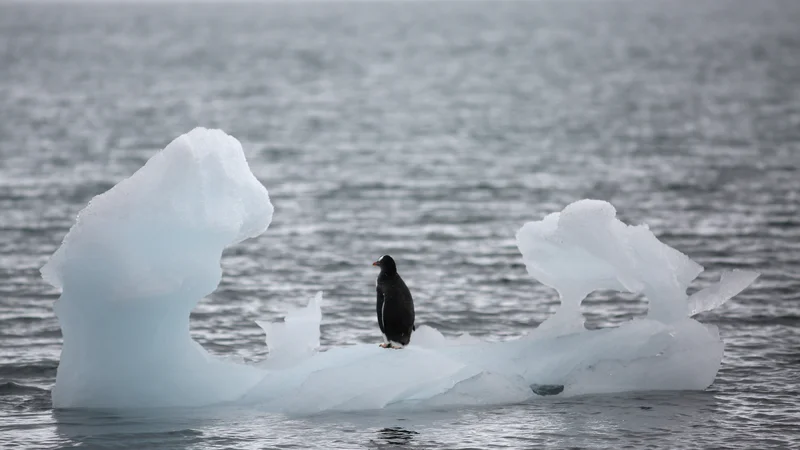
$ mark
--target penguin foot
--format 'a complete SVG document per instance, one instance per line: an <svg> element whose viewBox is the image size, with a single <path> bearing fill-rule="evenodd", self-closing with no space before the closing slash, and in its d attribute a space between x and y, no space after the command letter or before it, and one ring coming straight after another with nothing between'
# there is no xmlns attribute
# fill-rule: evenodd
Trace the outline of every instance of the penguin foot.
<svg viewBox="0 0 800 450"><path fill-rule="evenodd" d="M401 344L394 342L389 341L391 342L386 343L386 342L380 344L378 345L382 348L397 349L401 349L405 347Z"/></svg>

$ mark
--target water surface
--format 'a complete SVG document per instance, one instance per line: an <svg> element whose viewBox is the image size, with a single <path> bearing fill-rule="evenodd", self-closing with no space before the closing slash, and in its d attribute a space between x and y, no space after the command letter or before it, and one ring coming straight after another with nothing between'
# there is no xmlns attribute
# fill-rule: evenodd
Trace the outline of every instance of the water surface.
<svg viewBox="0 0 800 450"><path fill-rule="evenodd" d="M654 447L799 447L800 266L800 3L769 0L761 2L509 2L101 5L2 3L0 12L0 448L99 447L136 448L346 448L406 446L414 448L559 447L635 448ZM222 128L242 141L253 171L269 190L277 212L268 233L225 251L221 288L200 303L191 317L192 336L215 354L258 361L267 352L256 319L274 319L324 289L323 346L379 341L374 311L374 258L392 253L416 298L417 319L450 335L466 332L489 339L510 339L524 334L546 318L557 305L556 295L527 276L513 238L519 226L584 197L609 200L627 223L648 223L659 238L707 267L698 289L729 268L761 271L757 284L701 320L718 325L727 350L718 378L707 391L542 399L528 404L415 414L379 413L293 418L235 409L119 412L52 411L49 390L54 382L62 338L51 307L59 294L41 280L38 272L88 200L128 176L176 136L198 125ZM583 305L589 328L613 326L645 313L645 301L632 295L594 293Z"/></svg>

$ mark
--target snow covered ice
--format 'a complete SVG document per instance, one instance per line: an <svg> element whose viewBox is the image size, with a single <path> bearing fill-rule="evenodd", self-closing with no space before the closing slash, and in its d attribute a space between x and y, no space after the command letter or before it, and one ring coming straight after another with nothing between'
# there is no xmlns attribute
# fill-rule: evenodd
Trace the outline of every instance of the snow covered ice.
<svg viewBox="0 0 800 450"><path fill-rule="evenodd" d="M514 403L536 398L535 385L563 386L563 395L650 390L703 389L712 383L722 360L723 344L716 329L690 317L719 306L755 281L757 273L738 271L723 274L719 283L687 297L686 289L703 269L687 256L660 242L646 226L629 226L618 220L612 204L584 199L540 220L524 224L516 238L529 274L557 291L562 304L556 313L522 339L489 343L467 336L447 338L433 328L420 326L406 350L390 351L367 344L333 348L319 353L322 292L280 323L261 323L271 355L265 362L249 365L231 362L212 356L189 336L189 313L195 305L215 289L221 278L220 257L225 247L265 232L274 212L267 191L250 172L239 141L221 131L198 128L174 140L136 173L90 202L42 271L44 279L63 291L55 307L64 341L53 397L54 407L107 407L118 408L209 405L234 402L274 411L303 414L337 410L355 411L385 408L444 408L469 405ZM591 291L601 290L642 293L650 303L647 317L630 321L617 328L589 331L584 328L579 304Z"/></svg>

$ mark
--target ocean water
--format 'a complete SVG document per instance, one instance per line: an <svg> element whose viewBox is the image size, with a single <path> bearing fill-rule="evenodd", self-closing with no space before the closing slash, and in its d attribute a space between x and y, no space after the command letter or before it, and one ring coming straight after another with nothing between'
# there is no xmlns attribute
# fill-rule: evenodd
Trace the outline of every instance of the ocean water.
<svg viewBox="0 0 800 450"><path fill-rule="evenodd" d="M219 4L102 4L0 3L0 448L486 448L490 447L671 448L788 448L800 446L800 30L800 3L789 1L611 2L399 2ZM233 408L144 411L53 411L50 401L62 339L52 306L59 293L41 280L38 272L88 200L128 176L176 136L198 125L221 128L242 140L252 170L270 192L276 214L268 233L229 249L223 256L224 277L218 290L200 303L191 316L191 335L212 353L256 361L266 356L263 335L254 320L274 319L324 290L323 347L380 341L374 310L374 258L391 253L416 299L417 321L452 335L466 332L488 339L511 339L527 333L556 309L557 295L526 275L513 235L520 226L584 197L609 200L627 223L647 223L659 238L707 267L695 286L701 289L724 269L741 268L763 273L752 287L700 320L718 326L727 348L716 382L705 391L546 398L526 404L417 413L379 412L289 417ZM647 304L637 296L599 292L582 305L589 328L611 327L644 314Z"/></svg>

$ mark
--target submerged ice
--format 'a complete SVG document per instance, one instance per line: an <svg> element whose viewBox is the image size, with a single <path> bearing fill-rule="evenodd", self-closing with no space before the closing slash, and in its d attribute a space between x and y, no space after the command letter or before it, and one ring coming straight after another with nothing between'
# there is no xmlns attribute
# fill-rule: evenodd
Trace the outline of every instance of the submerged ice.
<svg viewBox="0 0 800 450"><path fill-rule="evenodd" d="M319 353L322 292L278 323L262 323L270 356L264 362L252 365L230 362L212 356L189 336L189 313L198 301L215 289L221 278L220 257L225 247L265 232L274 213L267 191L250 172L239 141L221 131L198 128L174 140L136 173L90 202L42 271L44 279L63 291L55 307L64 341L53 397L54 407L109 407L118 408L207 405L236 402L270 410L302 414L334 410L354 411L384 408L436 408L483 404L503 404L529 400L544 392L563 395L649 390L703 389L712 383L722 360L723 344L715 327L698 323L692 316L719 306L752 283L758 274L742 271L723 273L719 282L688 297L685 290L703 269L687 256L659 241L645 225L629 226L618 220L612 204L584 199L540 220L524 224L516 238L529 274L557 291L562 304L555 314L523 338L502 342L484 342L467 335L448 339L432 327L420 326L406 350L390 351L371 345L336 347ZM589 331L584 328L579 304L592 291L609 290L644 294L650 304L647 316L610 329Z"/></svg>

